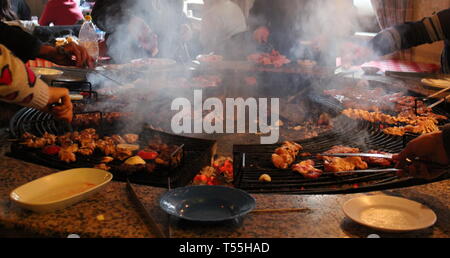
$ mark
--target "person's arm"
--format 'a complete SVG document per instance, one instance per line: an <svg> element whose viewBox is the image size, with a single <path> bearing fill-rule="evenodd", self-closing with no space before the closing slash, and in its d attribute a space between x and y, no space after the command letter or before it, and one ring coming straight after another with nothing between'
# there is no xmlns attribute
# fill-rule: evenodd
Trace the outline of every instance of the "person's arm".
<svg viewBox="0 0 450 258"><path fill-rule="evenodd" d="M405 149L398 155L394 155L393 158L397 163L396 168L401 169L403 172L399 174L400 176L405 174L412 177L431 180L439 177L449 171L440 167L449 166L450 158L449 152L450 148L449 144L450 144L449 134L450 124L442 131L423 135L409 142ZM439 167L427 164L427 161L440 165Z"/></svg>
<svg viewBox="0 0 450 258"><path fill-rule="evenodd" d="M64 88L60 88L48 87L48 85L37 77L22 61L13 55L11 51L4 46L0 44L0 101L17 104L23 106L37 109L51 113L58 118L71 122L73 115L72 111L73 107L70 99L68 90ZM50 104L59 104L55 108L50 108Z"/></svg>
<svg viewBox="0 0 450 258"><path fill-rule="evenodd" d="M427 17L420 21L416 22L410 22L390 27L377 34L369 43L369 47L378 55L385 55L424 44L427 44L443 40L450 38L450 9L446 9L430 17Z"/></svg>
<svg viewBox="0 0 450 258"><path fill-rule="evenodd" d="M24 62L34 59L38 56L42 46L42 43L35 37L24 31L18 27L14 26L10 26L0 21L0 44L4 45L9 49L19 58Z"/></svg>
<svg viewBox="0 0 450 258"><path fill-rule="evenodd" d="M17 104L38 109L42 109L47 106L49 97L48 92L48 86L41 80L36 77L32 71L28 68L5 47L0 44L0 100L5 102Z"/></svg>

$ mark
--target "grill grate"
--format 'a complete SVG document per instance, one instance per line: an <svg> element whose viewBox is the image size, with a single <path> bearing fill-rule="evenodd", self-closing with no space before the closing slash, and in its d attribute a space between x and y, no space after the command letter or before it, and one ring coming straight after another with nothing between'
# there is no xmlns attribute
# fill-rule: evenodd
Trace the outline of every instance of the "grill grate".
<svg viewBox="0 0 450 258"><path fill-rule="evenodd" d="M306 179L298 173L276 169L271 162L271 156L279 145L236 145L233 150L235 178L235 187L254 193L310 194L330 194L363 192L395 188L427 183L420 180L400 179L393 173L356 174L345 176L337 176L332 173L324 173L319 179ZM393 153L397 153L401 151L405 143L402 137L387 135L376 129L368 123L362 123L350 130L348 125L353 122L346 118L342 117L335 131L316 138L298 142L304 147L304 152L315 154L321 153L336 145L357 147L364 151L372 149ZM259 177L263 174L269 174L272 178L272 182L268 183L258 182ZM315 167L323 169L323 163L317 162ZM298 158L297 163L308 158Z"/></svg>
<svg viewBox="0 0 450 258"><path fill-rule="evenodd" d="M160 140L167 144L184 145L183 149L184 151L182 164L177 169L161 169L152 174L141 172L132 175L128 177L131 182L138 184L160 187L167 187L167 182L169 178L173 187L179 187L187 185L200 170L205 166L210 165L215 145L215 141L192 138L172 135L146 127L140 132L133 133L139 133L142 147L151 140ZM25 108L19 111L12 119L10 125L10 131L13 137L18 138L25 132L28 132L40 136L46 132L57 135L61 135L72 130L71 126L67 124L59 122L50 115L46 114L34 109ZM27 148L16 142L11 145L11 151L8 155L15 158L57 169L65 170L75 168L93 167L100 162L103 155L95 154L87 158L77 154L77 161L69 164L60 161L58 157L47 155L38 150ZM119 181L125 181L127 176L114 168L110 171L114 176L114 180ZM112 132L113 128L107 128L99 127L99 135L110 135L114 133L122 133L119 131Z"/></svg>

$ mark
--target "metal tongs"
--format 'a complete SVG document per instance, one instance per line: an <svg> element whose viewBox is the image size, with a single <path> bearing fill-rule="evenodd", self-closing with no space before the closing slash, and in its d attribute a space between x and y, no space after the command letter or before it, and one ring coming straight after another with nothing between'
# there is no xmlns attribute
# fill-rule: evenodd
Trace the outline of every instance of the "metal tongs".
<svg viewBox="0 0 450 258"><path fill-rule="evenodd" d="M320 156L335 157L359 157L374 158L389 159L393 159L394 154L383 154L361 153L337 153L335 154L320 154ZM394 168L389 168L387 169L376 169L360 170L341 172L337 172L337 174L346 173L371 173L394 172L399 172L403 170ZM414 162L418 162L426 164L430 166L435 169L445 170L450 169L450 167L446 165L444 165L437 163L419 159L421 158L417 158L413 161L409 159L405 160L411 164Z"/></svg>

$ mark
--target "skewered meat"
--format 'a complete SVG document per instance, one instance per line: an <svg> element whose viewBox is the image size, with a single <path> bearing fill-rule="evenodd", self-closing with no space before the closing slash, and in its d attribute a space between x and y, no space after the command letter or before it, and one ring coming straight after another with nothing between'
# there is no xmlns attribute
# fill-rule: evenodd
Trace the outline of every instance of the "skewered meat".
<svg viewBox="0 0 450 258"><path fill-rule="evenodd" d="M314 167L315 163L313 160L306 160L292 166L292 170L301 174L306 178L313 179L319 178L322 175L323 171Z"/></svg>
<svg viewBox="0 0 450 258"><path fill-rule="evenodd" d="M282 146L276 149L274 154L272 156L272 162L274 166L280 169L288 169L295 160L300 151L304 148L303 147L297 143L285 141Z"/></svg>
<svg viewBox="0 0 450 258"><path fill-rule="evenodd" d="M288 64L291 62L286 56L282 55L278 52L278 51L274 50L270 53L256 53L251 55L247 57L248 61L253 62L259 65L272 65L276 68L279 68L286 64Z"/></svg>
<svg viewBox="0 0 450 258"><path fill-rule="evenodd" d="M46 132L46 134L45 132L42 138L46 141L46 145L54 145L56 143L57 139L56 135L50 134Z"/></svg>
<svg viewBox="0 0 450 258"><path fill-rule="evenodd" d="M21 144L23 144L30 148L35 148L37 149L45 147L47 144L47 140L43 138L28 138Z"/></svg>
<svg viewBox="0 0 450 258"><path fill-rule="evenodd" d="M421 134L425 134L435 132L440 130L438 126L436 124L434 120L431 120L427 118L421 118L417 120L417 125L409 125L402 127L390 127L383 130L384 133L393 135L402 136L406 134L406 133Z"/></svg>

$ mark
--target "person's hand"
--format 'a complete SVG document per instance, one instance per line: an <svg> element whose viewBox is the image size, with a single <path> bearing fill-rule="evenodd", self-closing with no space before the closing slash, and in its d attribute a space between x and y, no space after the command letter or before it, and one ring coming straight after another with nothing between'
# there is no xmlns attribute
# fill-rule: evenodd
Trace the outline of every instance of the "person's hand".
<svg viewBox="0 0 450 258"><path fill-rule="evenodd" d="M153 56L154 56L159 52L158 47L158 37L146 23L143 19L139 18L140 17L133 16L130 20L128 27L131 36L136 39L137 43L139 47L145 50Z"/></svg>
<svg viewBox="0 0 450 258"><path fill-rule="evenodd" d="M377 58L377 57L373 51L373 50L367 47L361 45L348 42L345 43L340 46L340 52L343 66L346 66L361 65L366 62L371 61Z"/></svg>
<svg viewBox="0 0 450 258"><path fill-rule="evenodd" d="M418 159L422 161L429 161L444 166L449 165L450 162L444 147L442 132L438 132L421 136L411 141L399 155L395 155L393 158L397 163L396 168L404 170L399 176L404 176L408 175L417 178L431 180L441 176L448 171L445 170L429 166L423 162L415 161Z"/></svg>
<svg viewBox="0 0 450 258"><path fill-rule="evenodd" d="M264 26L262 26L260 27L254 31L253 36L254 40L260 44L267 43L270 35L270 32L268 28Z"/></svg>
<svg viewBox="0 0 450 258"><path fill-rule="evenodd" d="M53 62L59 65L68 66L76 66L82 68L87 67L91 68L95 67L95 60L89 55L87 50L83 47L79 45L74 42L71 42L64 46L56 47L45 45L41 47L40 54L39 56L43 58Z"/></svg>
<svg viewBox="0 0 450 258"><path fill-rule="evenodd" d="M71 124L73 117L73 106L70 98L68 89L64 88L53 87L49 87L49 98L47 107L43 111L50 113L57 118L65 121Z"/></svg>

